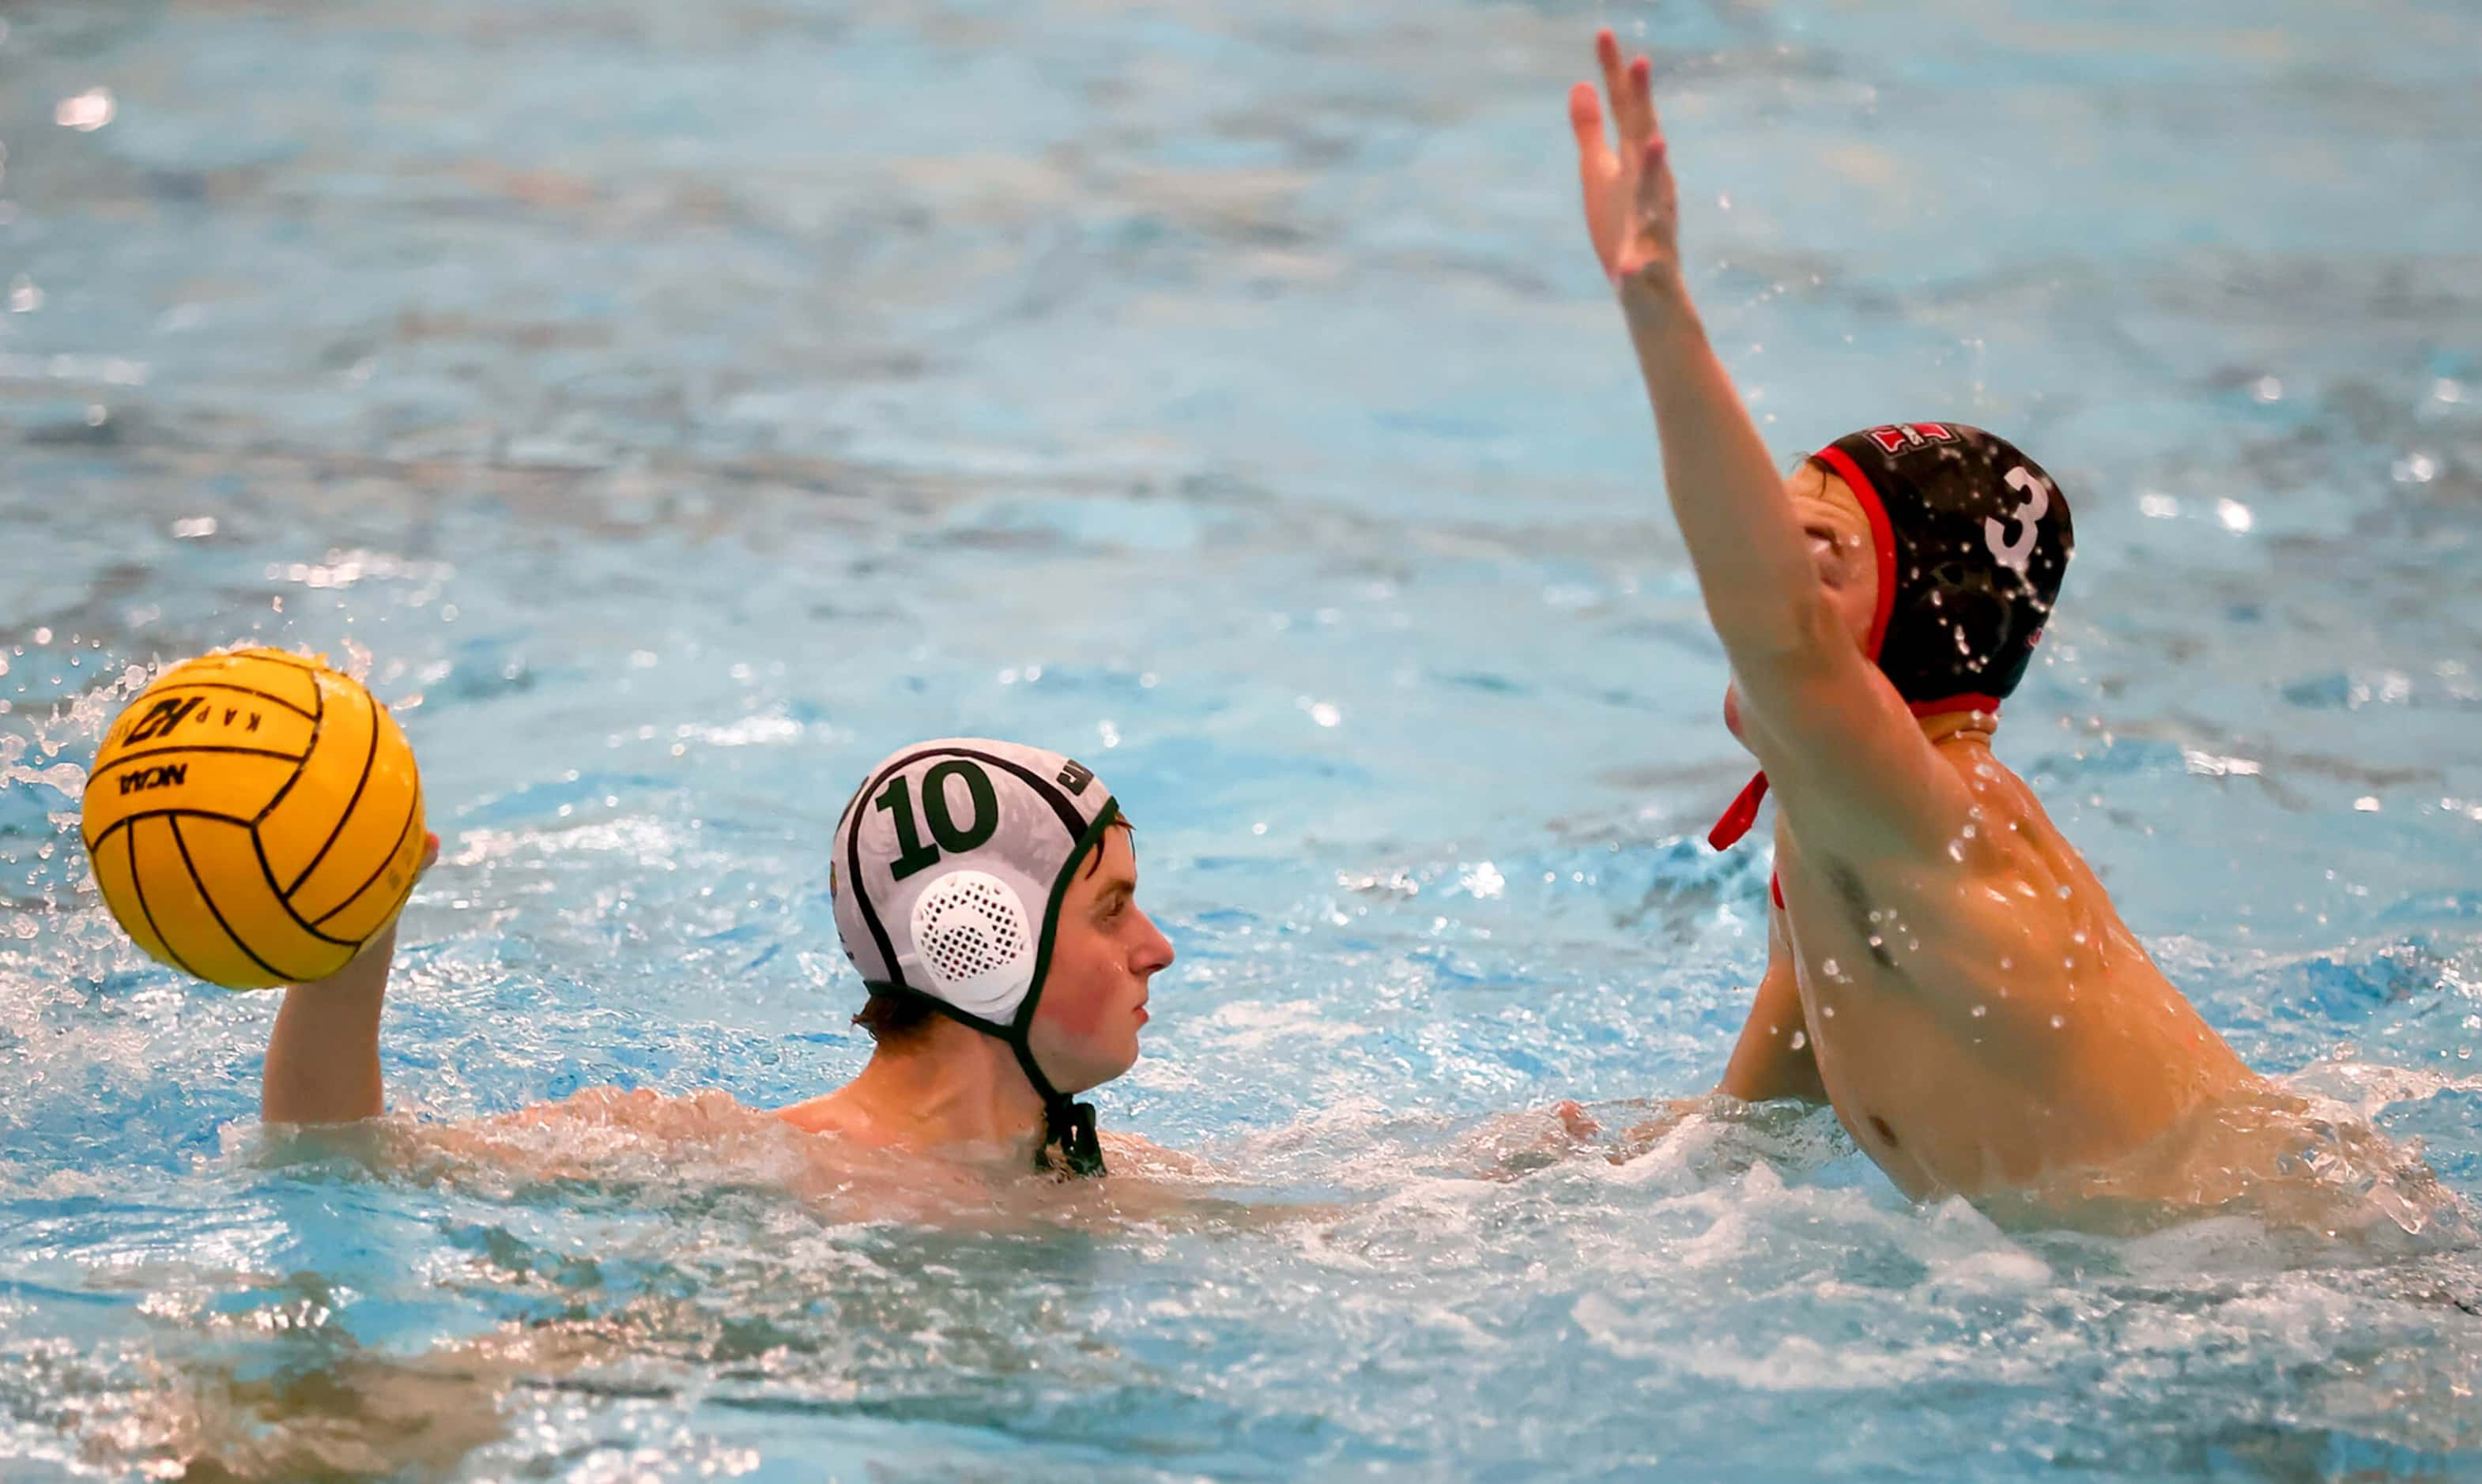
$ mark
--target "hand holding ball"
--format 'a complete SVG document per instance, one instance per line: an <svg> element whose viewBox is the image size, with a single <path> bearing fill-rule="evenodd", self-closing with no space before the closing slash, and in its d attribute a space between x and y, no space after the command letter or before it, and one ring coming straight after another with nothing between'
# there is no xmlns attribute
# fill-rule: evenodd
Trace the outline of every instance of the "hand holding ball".
<svg viewBox="0 0 2482 1484"><path fill-rule="evenodd" d="M359 683L319 662L267 648L209 655L168 669L112 723L90 775L83 805L83 838L104 898L117 921L150 957L235 990L310 982L331 976L395 919L412 890L426 846L420 778L410 747L395 721Z"/></svg>

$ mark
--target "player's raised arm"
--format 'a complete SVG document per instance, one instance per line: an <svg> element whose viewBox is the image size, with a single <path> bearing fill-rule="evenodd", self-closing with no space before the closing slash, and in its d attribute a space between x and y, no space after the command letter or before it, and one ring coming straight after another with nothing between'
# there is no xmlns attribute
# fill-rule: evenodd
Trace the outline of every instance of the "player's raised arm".
<svg viewBox="0 0 2482 1484"><path fill-rule="evenodd" d="M1570 97L1590 237L1621 300L1657 423L1667 488L1712 621L1736 676L1744 736L1788 800L1804 797L1839 818L1819 827L1883 848L1902 843L1928 849L1945 842L1966 806L1954 778L1941 767L1905 703L1867 660L1851 612L1861 594L1834 591L1834 578L1870 579L1868 533L1836 520L1833 508L1798 507L1706 338L1684 280L1678 249L1678 195L1651 96L1650 65L1644 57L1625 63L1608 29L1596 42L1618 141L1609 139L1594 85L1579 83Z"/></svg>

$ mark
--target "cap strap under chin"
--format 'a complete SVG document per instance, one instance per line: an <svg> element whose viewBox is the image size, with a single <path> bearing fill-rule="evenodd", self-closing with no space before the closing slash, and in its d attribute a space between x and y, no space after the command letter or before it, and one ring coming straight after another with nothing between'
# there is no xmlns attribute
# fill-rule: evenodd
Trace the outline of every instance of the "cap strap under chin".
<svg viewBox="0 0 2482 1484"><path fill-rule="evenodd" d="M1107 1174L1096 1127L1096 1110L1091 1104L1076 1102L1057 1089L1035 1059L1029 1043L1025 1020L1005 1026L969 1013L911 985L889 981L871 981L864 986L873 993L891 994L928 1007L946 1018L1005 1043L1044 1107L1044 1140L1035 1153L1034 1166L1038 1171L1062 1173L1075 1178ZM1050 1155L1054 1145L1062 1152L1057 1165Z"/></svg>
<svg viewBox="0 0 2482 1484"><path fill-rule="evenodd" d="M1071 882L1090 850L1098 848L1107 831L1120 818L1117 799L1106 799L1094 820L1077 838L1052 885L1043 914L1032 980L1007 1037L1029 1082L1045 1103L1045 1143L1036 1154L1037 1168L1051 1171L1050 1150L1056 1145L1062 1154L1062 1172L1074 1179L1106 1173L1096 1131L1096 1111L1091 1104L1075 1102L1058 1090L1035 1059L1031 1046L1031 1027L1047 981L1063 902Z"/></svg>
<svg viewBox="0 0 2482 1484"><path fill-rule="evenodd" d="M1762 770L1756 772L1714 824L1707 837L1710 847L1720 852L1731 847L1747 835L1754 826L1770 786L1767 774ZM1928 720L1950 715L1984 715L1996 718L2000 703L1997 698L1975 694L1943 698L1939 701L1909 703L1909 709L1917 719Z"/></svg>
<svg viewBox="0 0 2482 1484"><path fill-rule="evenodd" d="M1769 789L1769 780L1762 770L1755 774L1711 829L1707 838L1711 848L1720 851L1729 848L1747 835L1754 826L1761 804Z"/></svg>
<svg viewBox="0 0 2482 1484"><path fill-rule="evenodd" d="M1103 1175L1105 1171L1096 1129L1096 1110L1092 1104L1073 1101L1056 1088L1035 1058L1023 1026L1014 1028L1006 1038L1025 1077L1043 1102L1045 1138L1035 1154L1035 1168L1044 1171L1055 1170L1074 1178ZM1049 1155L1056 1145L1061 1151L1062 1163L1056 1167Z"/></svg>
<svg viewBox="0 0 2482 1484"><path fill-rule="evenodd" d="M1097 1177L1107 1173L1096 1130L1096 1114L1093 1104L1061 1099L1046 1106L1046 1143L1037 1156L1040 1165L1049 1169L1048 1154L1055 1145L1061 1151L1063 1174L1072 1178Z"/></svg>

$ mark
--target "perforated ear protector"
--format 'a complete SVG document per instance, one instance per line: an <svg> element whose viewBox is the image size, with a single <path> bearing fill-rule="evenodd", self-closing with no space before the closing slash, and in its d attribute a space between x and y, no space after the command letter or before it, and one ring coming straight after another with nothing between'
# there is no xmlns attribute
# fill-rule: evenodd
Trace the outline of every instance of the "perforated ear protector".
<svg viewBox="0 0 2482 1484"><path fill-rule="evenodd" d="M1017 892L998 876L967 868L937 877L919 895L911 916L911 932L922 975L937 993L959 1009L989 1016L1014 1005L1031 985L1037 952L1033 923Z"/></svg>

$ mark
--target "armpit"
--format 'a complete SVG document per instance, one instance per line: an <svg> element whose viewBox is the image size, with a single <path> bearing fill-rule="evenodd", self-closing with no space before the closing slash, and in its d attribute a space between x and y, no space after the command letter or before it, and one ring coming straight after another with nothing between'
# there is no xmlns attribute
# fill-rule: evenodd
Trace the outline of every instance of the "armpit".
<svg viewBox="0 0 2482 1484"><path fill-rule="evenodd" d="M1870 921L1871 908L1866 892L1858 872L1841 859L1830 856L1821 860L1822 872L1834 891L1854 933L1865 943L1874 961L1883 968L1894 970L1898 967L1886 946L1878 924Z"/></svg>

